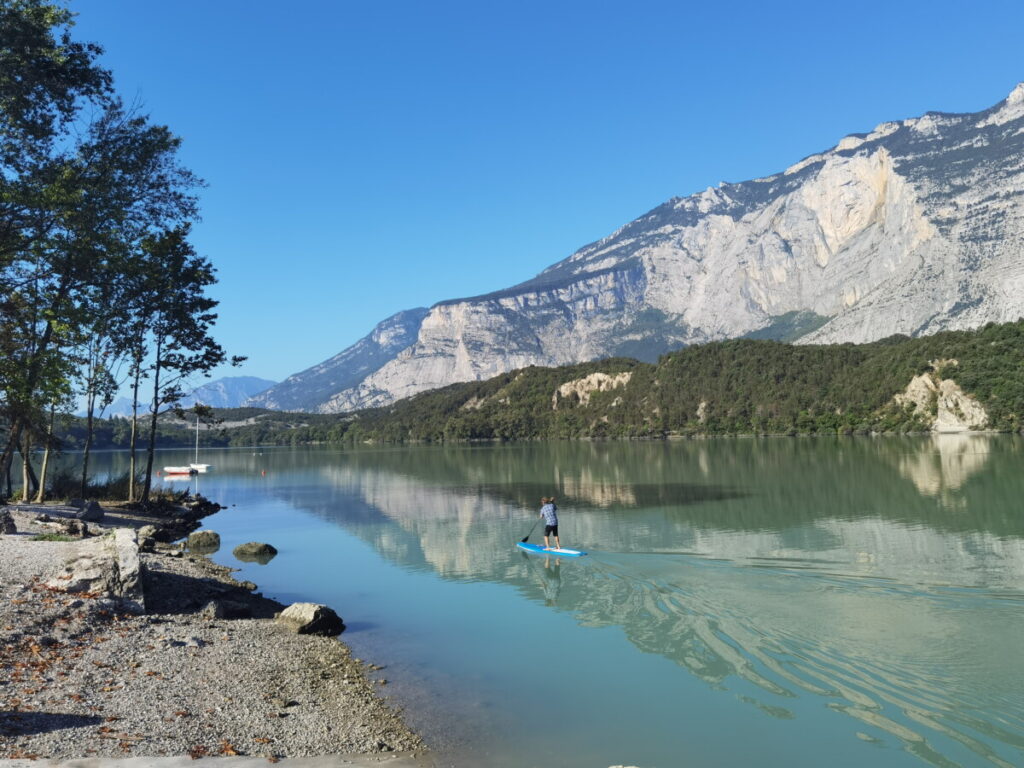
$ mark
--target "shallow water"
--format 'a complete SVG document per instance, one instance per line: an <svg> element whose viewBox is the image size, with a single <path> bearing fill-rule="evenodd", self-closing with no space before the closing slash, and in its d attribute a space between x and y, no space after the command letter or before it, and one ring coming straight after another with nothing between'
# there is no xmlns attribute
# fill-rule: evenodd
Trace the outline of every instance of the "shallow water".
<svg viewBox="0 0 1024 768"><path fill-rule="evenodd" d="M660 443L550 443L501 446L203 451L215 470L185 483L232 507L206 522L224 538L217 561L239 567L270 596L330 603L350 625L343 639L365 658L384 665L385 692L406 708L409 721L460 766L822 766L1012 766L1024 764L1024 441L1008 436L947 436L930 438L738 439ZM558 496L563 545L590 551L587 558L561 560L527 555L512 546L530 530L541 494ZM270 541L281 553L266 566L234 561L230 549L248 540ZM123 467L123 454L105 454L96 469ZM187 452L167 451L158 465L187 462Z"/></svg>

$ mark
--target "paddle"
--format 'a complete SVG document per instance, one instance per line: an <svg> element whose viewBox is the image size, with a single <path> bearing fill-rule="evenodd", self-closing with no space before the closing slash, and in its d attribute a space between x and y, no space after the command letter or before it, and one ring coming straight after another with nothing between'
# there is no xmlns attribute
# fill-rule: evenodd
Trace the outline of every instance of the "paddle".
<svg viewBox="0 0 1024 768"><path fill-rule="evenodd" d="M539 515L530 530L526 536L521 539L521 543L526 543L530 536L533 532L536 526L540 519Z"/></svg>

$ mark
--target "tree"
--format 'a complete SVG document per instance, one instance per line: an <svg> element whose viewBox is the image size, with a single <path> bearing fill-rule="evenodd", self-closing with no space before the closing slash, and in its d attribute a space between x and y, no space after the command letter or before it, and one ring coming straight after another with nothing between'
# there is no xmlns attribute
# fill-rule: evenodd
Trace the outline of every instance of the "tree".
<svg viewBox="0 0 1024 768"><path fill-rule="evenodd" d="M91 406L110 389L111 359L126 352L112 343L125 335L111 331L111 306L130 305L145 256L141 243L153 234L184 226L198 215L194 190L201 182L176 160L180 141L165 126L151 125L146 117L125 109L113 94L110 73L95 64L100 47L70 40L71 13L44 0L0 0L0 307L0 343L13 353L0 366L0 407L8 428L0 453L0 472L9 476L11 461L26 432L39 431L50 393L65 388L83 365L84 389Z"/></svg>
<svg viewBox="0 0 1024 768"><path fill-rule="evenodd" d="M219 302L205 295L205 289L215 283L215 273L209 262L196 254L188 239L189 227L180 227L147 239L144 244L152 277L161 276L167 289L155 296L147 312L148 331L152 346L152 395L149 414L150 420L146 468L142 499L147 501L150 495L158 417L186 395L182 385L195 374L208 375L209 371L228 360L225 351L209 334L217 317L213 310ZM234 365L240 364L245 358L234 357L229 361Z"/></svg>

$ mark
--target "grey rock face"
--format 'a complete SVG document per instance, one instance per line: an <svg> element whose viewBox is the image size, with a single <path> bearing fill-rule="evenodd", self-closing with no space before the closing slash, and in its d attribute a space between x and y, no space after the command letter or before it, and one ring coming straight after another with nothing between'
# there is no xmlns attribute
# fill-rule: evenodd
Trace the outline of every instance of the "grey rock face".
<svg viewBox="0 0 1024 768"><path fill-rule="evenodd" d="M1003 101L982 112L962 114L931 113L845 137L835 147L809 157L772 176L734 184L727 183L684 198L674 198L603 239L585 247L525 283L487 295L440 302L368 356L365 339L312 371L320 372L314 388L310 371L292 377L289 403L312 411L339 412L386 404L421 391L461 381L480 380L527 365L559 365L619 354L649 360L674 347L747 335L817 343L864 342L895 334L917 335L1017 319L1024 310L1024 90L1022 83Z"/></svg>
<svg viewBox="0 0 1024 768"><path fill-rule="evenodd" d="M345 627L340 617L330 608L323 605L311 603L294 603L288 607L276 617L276 621L291 630L299 634L310 634L326 636L335 636L344 631Z"/></svg>

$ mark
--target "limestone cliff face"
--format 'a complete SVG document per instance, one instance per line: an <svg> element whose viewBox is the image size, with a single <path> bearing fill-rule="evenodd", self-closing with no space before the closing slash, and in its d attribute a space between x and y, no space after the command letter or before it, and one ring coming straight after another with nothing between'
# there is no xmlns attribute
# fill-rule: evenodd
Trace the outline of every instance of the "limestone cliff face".
<svg viewBox="0 0 1024 768"><path fill-rule="evenodd" d="M915 412L931 425L932 431L938 433L957 433L984 429L988 421L988 416L983 406L971 396L963 392L953 379L943 377L941 372L956 367L956 361L939 361L933 364L936 372L924 373L913 378L904 392L895 396L894 401L901 406L911 405Z"/></svg>
<svg viewBox="0 0 1024 768"><path fill-rule="evenodd" d="M484 296L441 302L424 313L405 346L393 345L366 366L356 345L335 358L334 390L300 398L306 407L333 413L387 403L427 389L490 376L530 364L557 365L619 354L648 359L682 345L748 335L818 343L870 341L896 333L915 335L1016 319L1024 314L1024 87L1022 83L1002 102L983 112L966 114L929 113L920 118L881 124L869 133L848 136L828 151L810 156L774 176L719 187L669 201L603 239L585 247L523 284ZM279 401L274 388L265 397L266 403Z"/></svg>
<svg viewBox="0 0 1024 768"><path fill-rule="evenodd" d="M600 372L596 372L583 378L570 381L563 384L552 394L552 409L557 410L560 401L569 398L584 406L589 404L593 392L603 392L626 386L632 378L632 372L627 372L611 375Z"/></svg>

